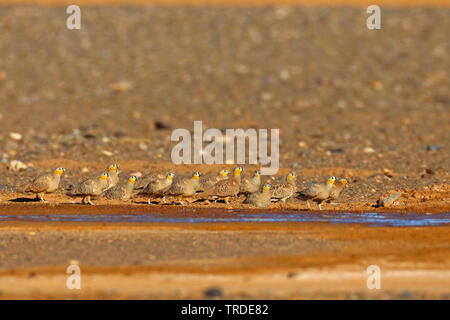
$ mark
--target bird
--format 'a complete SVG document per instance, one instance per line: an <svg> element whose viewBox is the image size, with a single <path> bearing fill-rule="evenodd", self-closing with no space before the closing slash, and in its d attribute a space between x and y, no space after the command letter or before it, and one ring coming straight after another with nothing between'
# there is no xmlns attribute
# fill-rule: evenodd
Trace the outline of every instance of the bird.
<svg viewBox="0 0 450 320"><path fill-rule="evenodd" d="M219 181L227 179L230 172L230 171L226 169L221 169L217 175L210 177L212 176L203 177L200 181L199 185L197 189L197 192L202 192L209 188Z"/></svg>
<svg viewBox="0 0 450 320"><path fill-rule="evenodd" d="M216 199L224 199L226 204L229 205L229 201L231 197L238 195L240 187L241 173L245 170L241 167L236 167L233 171L233 176L225 180L221 180L211 187L205 191L205 195L209 198Z"/></svg>
<svg viewBox="0 0 450 320"><path fill-rule="evenodd" d="M184 206L185 205L181 198L191 197L195 195L199 184L199 180L201 175L202 174L198 172L194 172L190 178L181 178L176 180L167 191L166 194L174 197L178 200L177 202Z"/></svg>
<svg viewBox="0 0 450 320"><path fill-rule="evenodd" d="M53 193L58 189L60 182L62 174L65 172L65 168L56 168L53 172L44 174L37 177L28 185L26 186L25 191L27 193L36 193L36 198L45 203L48 202L44 198L45 193Z"/></svg>
<svg viewBox="0 0 450 320"><path fill-rule="evenodd" d="M300 197L304 200L312 200L318 203L319 209L322 210L321 206L322 202L328 199L332 190L334 182L336 181L336 177L330 176L325 183L321 184L316 184L318 183L313 184L306 189L300 192ZM309 201L308 202L308 208L310 208Z"/></svg>
<svg viewBox="0 0 450 320"><path fill-rule="evenodd" d="M296 184L295 180L297 176L295 172L290 172L286 175L285 182L280 183L273 185L271 189L271 193L272 201L275 202L280 201L284 202L293 195L296 191Z"/></svg>
<svg viewBox="0 0 450 320"><path fill-rule="evenodd" d="M261 189L261 192L249 194L246 198L243 203L250 204L251 204L258 207L266 207L270 206L271 202L271 185L269 184L264 184Z"/></svg>
<svg viewBox="0 0 450 320"><path fill-rule="evenodd" d="M145 195L149 197L148 202L148 204L151 204L151 197L163 197L163 202L165 202L165 196L164 198L165 193L171 186L173 182L173 178L175 177L175 173L169 172L164 176L166 177L160 177L156 176L152 179L148 180L149 182L148 183L142 191L137 194L140 195Z"/></svg>
<svg viewBox="0 0 450 320"><path fill-rule="evenodd" d="M117 185L119 181L119 177L120 169L119 171L120 166L117 164L110 164L107 168L107 170L105 170L109 173L108 182L108 189L113 187Z"/></svg>
<svg viewBox="0 0 450 320"><path fill-rule="evenodd" d="M137 178L136 176L130 176L125 182L117 184L117 185L105 191L104 196L105 198L110 199L114 199L118 200L127 201L131 198L131 195L134 189L134 185Z"/></svg>
<svg viewBox="0 0 450 320"><path fill-rule="evenodd" d="M333 200L337 200L342 192L344 190L348 183L348 180L344 178L336 178L336 180L333 185L332 189L329 196L327 200L327 202L332 202Z"/></svg>
<svg viewBox="0 0 450 320"><path fill-rule="evenodd" d="M134 189L137 190L143 190L148 184L156 179L165 179L167 175L167 173L150 173L140 177L135 183L135 185Z"/></svg>
<svg viewBox="0 0 450 320"><path fill-rule="evenodd" d="M256 170L251 178L245 178L241 180L240 185L240 189L239 193L242 194L251 194L256 192L260 190L261 182L261 172L258 170Z"/></svg>
<svg viewBox="0 0 450 320"><path fill-rule="evenodd" d="M75 197L79 196L83 196L82 203L86 203L92 205L91 197L95 197L99 196L108 189L109 184L108 180L111 175L107 172L103 172L97 177L88 179L76 184L71 185L67 191L67 195Z"/></svg>

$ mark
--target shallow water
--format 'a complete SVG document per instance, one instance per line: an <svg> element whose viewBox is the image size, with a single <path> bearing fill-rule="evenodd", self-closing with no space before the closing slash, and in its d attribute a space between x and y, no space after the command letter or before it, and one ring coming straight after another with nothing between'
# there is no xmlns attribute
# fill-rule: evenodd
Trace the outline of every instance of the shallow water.
<svg viewBox="0 0 450 320"><path fill-rule="evenodd" d="M218 213L214 212L207 216L203 215L195 216L195 210L189 210L183 215L176 215L152 213L140 214L91 214L87 215L79 214L72 214L68 215L58 214L22 215L0 215L0 221L19 221L42 222L77 222L142 223L203 223L226 222L319 222L338 224L364 224L376 227L387 226L416 227L421 226L436 226L445 225L450 223L450 213L440 213L428 215L424 214L408 213L381 213L377 212L357 213L296 212L266 213L247 213L236 210L232 210Z"/></svg>

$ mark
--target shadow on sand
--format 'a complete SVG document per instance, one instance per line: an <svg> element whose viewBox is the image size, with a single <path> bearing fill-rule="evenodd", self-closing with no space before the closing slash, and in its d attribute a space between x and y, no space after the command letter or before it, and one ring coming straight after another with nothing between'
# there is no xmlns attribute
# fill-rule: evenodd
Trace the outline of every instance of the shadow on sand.
<svg viewBox="0 0 450 320"><path fill-rule="evenodd" d="M10 202L16 202L20 203L29 202L40 202L40 199L38 198L32 198L18 197L18 198L7 200Z"/></svg>

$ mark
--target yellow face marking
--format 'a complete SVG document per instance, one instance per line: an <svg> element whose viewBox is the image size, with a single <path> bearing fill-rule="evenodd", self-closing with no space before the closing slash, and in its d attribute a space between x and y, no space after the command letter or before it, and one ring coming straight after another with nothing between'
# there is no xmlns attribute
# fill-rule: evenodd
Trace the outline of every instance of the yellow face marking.
<svg viewBox="0 0 450 320"><path fill-rule="evenodd" d="M289 173L288 178L290 180L294 180L296 177L295 173Z"/></svg>
<svg viewBox="0 0 450 320"><path fill-rule="evenodd" d="M170 181L172 181L174 176L174 174L170 174L170 172L167 176L167 179Z"/></svg>
<svg viewBox="0 0 450 320"><path fill-rule="evenodd" d="M224 176L222 177L227 177L229 172L230 171L225 170L221 170L220 173L220 175Z"/></svg>
<svg viewBox="0 0 450 320"><path fill-rule="evenodd" d="M270 185L264 185L263 188L264 191L269 191L271 189Z"/></svg>
<svg viewBox="0 0 450 320"><path fill-rule="evenodd" d="M107 169L109 171L116 171L118 169L117 165L113 164L114 165L110 165Z"/></svg>
<svg viewBox="0 0 450 320"><path fill-rule="evenodd" d="M336 179L334 177L330 177L327 181L328 184L332 186L334 183Z"/></svg>
<svg viewBox="0 0 450 320"><path fill-rule="evenodd" d="M106 173L104 173L100 175L99 178L103 180L107 180L108 176Z"/></svg>
<svg viewBox="0 0 450 320"><path fill-rule="evenodd" d="M239 167L237 168L235 168L234 172L234 176L239 176L241 173L243 169Z"/></svg>
<svg viewBox="0 0 450 320"><path fill-rule="evenodd" d="M198 173L194 173L193 176L193 177L195 180L199 180L200 175Z"/></svg>
<svg viewBox="0 0 450 320"><path fill-rule="evenodd" d="M53 172L56 174L60 176L63 174L64 170L63 168L58 168Z"/></svg>
<svg viewBox="0 0 450 320"><path fill-rule="evenodd" d="M344 185L348 184L347 183L347 180L345 179L340 179L339 182Z"/></svg>
<svg viewBox="0 0 450 320"><path fill-rule="evenodd" d="M128 183L134 184L136 180L137 179L133 176L131 177L130 177L128 181L130 182Z"/></svg>

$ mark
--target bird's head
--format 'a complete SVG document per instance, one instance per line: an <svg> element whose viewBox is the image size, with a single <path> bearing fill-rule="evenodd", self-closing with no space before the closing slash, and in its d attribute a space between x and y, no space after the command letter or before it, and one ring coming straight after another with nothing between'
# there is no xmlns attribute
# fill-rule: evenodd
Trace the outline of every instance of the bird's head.
<svg viewBox="0 0 450 320"><path fill-rule="evenodd" d="M235 177L238 176L242 175L240 174L245 170L241 167L236 167L235 169L234 167L233 173Z"/></svg>
<svg viewBox="0 0 450 320"><path fill-rule="evenodd" d="M195 172L192 174L192 178L196 180L199 180L201 175L201 173L199 172Z"/></svg>
<svg viewBox="0 0 450 320"><path fill-rule="evenodd" d="M348 184L348 180L345 178L340 178L336 181L338 182L344 186L346 186Z"/></svg>
<svg viewBox="0 0 450 320"><path fill-rule="evenodd" d="M107 171L110 172L116 172L118 171L120 166L117 164L111 164L107 167Z"/></svg>
<svg viewBox="0 0 450 320"><path fill-rule="evenodd" d="M262 189L264 190L262 191L266 191L266 192L271 190L271 185L269 184L264 184Z"/></svg>
<svg viewBox="0 0 450 320"><path fill-rule="evenodd" d="M292 181L296 179L297 176L295 172L290 172L289 174L288 172L287 179L288 181Z"/></svg>
<svg viewBox="0 0 450 320"><path fill-rule="evenodd" d="M107 180L110 175L108 172L103 172L103 174L102 172L98 178L101 180Z"/></svg>
<svg viewBox="0 0 450 320"><path fill-rule="evenodd" d="M226 169L222 169L219 173L222 177L227 177L230 172L230 171Z"/></svg>
<svg viewBox="0 0 450 320"><path fill-rule="evenodd" d="M54 173L60 176L65 172L65 168L59 167L61 168L56 168L54 171Z"/></svg>
<svg viewBox="0 0 450 320"><path fill-rule="evenodd" d="M134 184L137 179L137 177L133 175L134 176L130 176L128 180L128 181L130 184Z"/></svg>
<svg viewBox="0 0 450 320"><path fill-rule="evenodd" d="M331 186L333 185L336 180L336 177L332 176L330 176L327 180L327 184Z"/></svg>
<svg viewBox="0 0 450 320"><path fill-rule="evenodd" d="M172 181L175 176L175 174L171 172L168 172L166 176L167 180Z"/></svg>
<svg viewBox="0 0 450 320"><path fill-rule="evenodd" d="M253 177L256 178L260 178L261 174L261 171L257 170L254 172L254 173Z"/></svg>

